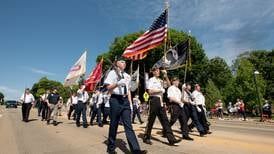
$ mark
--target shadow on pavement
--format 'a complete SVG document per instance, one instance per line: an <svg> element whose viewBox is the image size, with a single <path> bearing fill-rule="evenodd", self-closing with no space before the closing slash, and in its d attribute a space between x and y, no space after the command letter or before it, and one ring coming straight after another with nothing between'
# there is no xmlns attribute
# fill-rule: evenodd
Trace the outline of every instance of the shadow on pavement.
<svg viewBox="0 0 274 154"><path fill-rule="evenodd" d="M131 154L130 150L128 149L126 145L128 144L122 139L117 138L116 141L116 147L120 149L123 153L127 154ZM108 140L106 140L103 142L106 146L108 144ZM107 139L107 138L105 135L104 137Z"/></svg>

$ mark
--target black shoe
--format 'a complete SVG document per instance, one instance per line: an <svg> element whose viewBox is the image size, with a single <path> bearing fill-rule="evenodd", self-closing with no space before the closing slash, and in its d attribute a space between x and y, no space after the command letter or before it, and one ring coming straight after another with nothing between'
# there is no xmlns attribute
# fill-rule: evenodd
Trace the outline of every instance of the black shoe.
<svg viewBox="0 0 274 154"><path fill-rule="evenodd" d="M53 121L53 125L56 126L58 125L57 121Z"/></svg>
<svg viewBox="0 0 274 154"><path fill-rule="evenodd" d="M140 124L143 124L145 122L141 121Z"/></svg>
<svg viewBox="0 0 274 154"><path fill-rule="evenodd" d="M86 124L82 126L84 127L82 128L88 128L88 125Z"/></svg>
<svg viewBox="0 0 274 154"><path fill-rule="evenodd" d="M178 146L178 143L182 141L179 139L180 140L175 139L175 140L168 143L172 146Z"/></svg>
<svg viewBox="0 0 274 154"><path fill-rule="evenodd" d="M149 152L146 150L137 150L132 152L134 154L145 154Z"/></svg>
<svg viewBox="0 0 274 154"><path fill-rule="evenodd" d="M75 124L77 125L75 126L80 127L80 124L78 123Z"/></svg>
<svg viewBox="0 0 274 154"><path fill-rule="evenodd" d="M195 140L188 135L183 135L183 139L191 141Z"/></svg>
<svg viewBox="0 0 274 154"><path fill-rule="evenodd" d="M50 120L47 120L47 125L51 124L50 123Z"/></svg>
<svg viewBox="0 0 274 154"><path fill-rule="evenodd" d="M41 120L42 121L44 121L43 117Z"/></svg>
<svg viewBox="0 0 274 154"><path fill-rule="evenodd" d="M211 131L207 131L207 134L212 134L212 132Z"/></svg>
<svg viewBox="0 0 274 154"><path fill-rule="evenodd" d="M143 139L143 142L147 144L152 145L152 143L150 139Z"/></svg>
<svg viewBox="0 0 274 154"><path fill-rule="evenodd" d="M207 133L203 132L200 132L200 137L204 137Z"/></svg>
<svg viewBox="0 0 274 154"><path fill-rule="evenodd" d="M99 127L103 127L103 124L98 124Z"/></svg>
<svg viewBox="0 0 274 154"><path fill-rule="evenodd" d="M114 150L107 150L107 153L112 154L116 154L118 153Z"/></svg>
<svg viewBox="0 0 274 154"><path fill-rule="evenodd" d="M90 126L93 126L93 122L90 122Z"/></svg>

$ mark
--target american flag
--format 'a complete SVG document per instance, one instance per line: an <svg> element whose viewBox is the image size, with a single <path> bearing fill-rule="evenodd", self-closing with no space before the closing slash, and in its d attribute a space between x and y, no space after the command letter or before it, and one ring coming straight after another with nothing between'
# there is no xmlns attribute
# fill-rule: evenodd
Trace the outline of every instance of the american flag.
<svg viewBox="0 0 274 154"><path fill-rule="evenodd" d="M122 56L128 59L135 60L139 60L144 58L147 56L148 50L152 49L158 46L159 45L166 39L167 35L167 15L168 13L167 8L153 23L150 27L148 31L147 31L136 40L129 46L126 48Z"/></svg>

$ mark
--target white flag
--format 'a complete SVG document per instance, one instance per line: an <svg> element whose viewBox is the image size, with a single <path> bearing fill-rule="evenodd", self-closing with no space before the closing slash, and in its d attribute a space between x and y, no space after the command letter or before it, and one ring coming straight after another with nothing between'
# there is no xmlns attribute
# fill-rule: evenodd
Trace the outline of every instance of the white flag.
<svg viewBox="0 0 274 154"><path fill-rule="evenodd" d="M67 76L64 82L64 86L69 86L76 85L79 78L81 76L84 74L85 74L86 70L86 58L87 52L85 51L75 64L71 67L70 71Z"/></svg>
<svg viewBox="0 0 274 154"><path fill-rule="evenodd" d="M133 92L137 90L139 85L139 64L138 67L136 71L134 73L131 78L130 86L130 90Z"/></svg>

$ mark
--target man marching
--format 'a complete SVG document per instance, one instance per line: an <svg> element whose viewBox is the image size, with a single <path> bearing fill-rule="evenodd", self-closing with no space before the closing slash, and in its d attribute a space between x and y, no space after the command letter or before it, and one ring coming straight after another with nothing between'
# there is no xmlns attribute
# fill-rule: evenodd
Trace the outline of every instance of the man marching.
<svg viewBox="0 0 274 154"><path fill-rule="evenodd" d="M184 105L182 101L182 93L180 89L178 87L180 82L178 78L177 79L176 77L172 79L172 86L169 87L167 93L170 103L171 111L170 126L171 126L179 119L180 124L182 132L182 138L186 140L193 140L193 139L189 137L189 131L187 123L187 119L186 114L183 107Z"/></svg>
<svg viewBox="0 0 274 154"><path fill-rule="evenodd" d="M22 119L24 122L28 122L29 120L29 115L31 108L34 103L35 100L34 97L30 92L29 88L26 88L24 93L21 97L20 99L22 103Z"/></svg>
<svg viewBox="0 0 274 154"><path fill-rule="evenodd" d="M115 150L115 145L118 125L120 118L122 119L124 128L126 133L127 140L131 151L134 154L144 154L148 152L145 150L141 150L131 123L131 110L130 106L131 102L131 94L129 89L129 85L131 78L128 74L123 71L126 67L126 63L124 60L120 59L115 62L115 66L113 71L112 69L108 74L104 82L104 83L107 87L108 90L111 94L110 101L109 99L110 105L110 123L108 139L108 143L107 152L110 153L116 153Z"/></svg>
<svg viewBox="0 0 274 154"><path fill-rule="evenodd" d="M48 111L47 116L47 122L48 126L50 124L50 120L53 120L53 125L56 126L58 125L57 120L56 122L57 118L58 110L58 106L60 102L60 96L57 92L57 88L54 88L52 93L49 94L47 98Z"/></svg>
<svg viewBox="0 0 274 154"><path fill-rule="evenodd" d="M85 89L85 85L81 85L77 92L77 97L78 101L76 109L76 126L79 127L80 127L80 118L82 114L83 126L85 128L89 127L88 126L86 117L87 103L87 102L89 98L89 96L86 90Z"/></svg>
<svg viewBox="0 0 274 154"><path fill-rule="evenodd" d="M149 111L148 122L146 127L145 134L143 140L144 143L148 144L152 144L151 139L151 132L157 115L157 117L158 117L169 142L170 145L174 145L179 142L181 141L176 139L175 138L173 134L165 111L163 105L163 94L165 90L163 86L163 82L164 81L159 78L160 74L160 69L155 67L152 71L153 75L153 77L149 79L147 87L148 91L150 95L149 102ZM168 78L166 74L164 79L168 80Z"/></svg>

